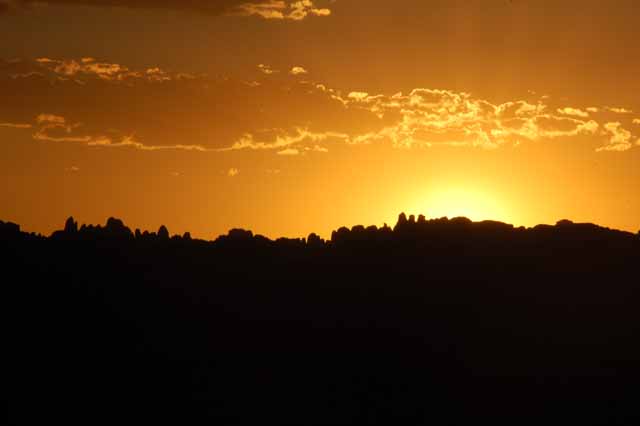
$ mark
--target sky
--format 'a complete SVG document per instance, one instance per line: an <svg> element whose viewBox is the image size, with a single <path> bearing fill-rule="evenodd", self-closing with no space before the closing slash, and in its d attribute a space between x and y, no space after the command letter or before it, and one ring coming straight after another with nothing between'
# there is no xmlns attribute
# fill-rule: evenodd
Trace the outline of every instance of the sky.
<svg viewBox="0 0 640 426"><path fill-rule="evenodd" d="M49 234L72 216L81 223L104 223L109 216L121 218L131 228L155 230L164 223L172 234L187 232L208 240L239 226L270 237L304 237L313 231L325 237L340 226L394 224L399 213L498 220L525 227L567 219L637 232L640 226L640 50L636 0L534 0L217 0L52 0L48 1L0 0L0 219L20 223L24 230Z"/></svg>

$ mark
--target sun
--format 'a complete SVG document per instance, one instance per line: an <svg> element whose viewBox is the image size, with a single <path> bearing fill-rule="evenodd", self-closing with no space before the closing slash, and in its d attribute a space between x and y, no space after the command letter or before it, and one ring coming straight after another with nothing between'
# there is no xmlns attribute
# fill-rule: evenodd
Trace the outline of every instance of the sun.
<svg viewBox="0 0 640 426"><path fill-rule="evenodd" d="M452 187L444 189L434 190L420 197L420 201L416 202L414 210L415 214L423 214L428 218L435 218L446 217L450 218L462 216L475 221L490 220L509 221L510 215L504 203L498 196L477 189L458 187Z"/></svg>

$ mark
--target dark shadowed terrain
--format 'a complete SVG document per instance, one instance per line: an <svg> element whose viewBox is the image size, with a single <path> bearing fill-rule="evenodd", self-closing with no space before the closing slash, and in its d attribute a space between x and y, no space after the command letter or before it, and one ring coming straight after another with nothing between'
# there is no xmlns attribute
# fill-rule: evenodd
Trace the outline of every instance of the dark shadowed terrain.
<svg viewBox="0 0 640 426"><path fill-rule="evenodd" d="M312 234L306 239L274 241L236 229L212 242L173 236L163 227L156 233L131 232L120 220L110 218L105 226L81 226L69 218L64 229L47 238L22 232L17 225L0 222L0 264L2 272L3 357L2 390L9 424L93 424L100 423L252 425L417 425L476 424L484 419L496 424L533 424L628 425L640 421L640 279L640 235L566 221L524 229L496 222L473 223L465 218L428 220L401 217L395 227L341 228L327 242Z"/></svg>

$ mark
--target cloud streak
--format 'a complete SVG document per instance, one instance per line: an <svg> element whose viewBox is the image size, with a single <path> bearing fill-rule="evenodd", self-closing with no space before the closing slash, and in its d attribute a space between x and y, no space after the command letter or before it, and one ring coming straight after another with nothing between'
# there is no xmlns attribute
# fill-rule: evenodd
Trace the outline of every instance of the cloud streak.
<svg viewBox="0 0 640 426"><path fill-rule="evenodd" d="M132 9L166 9L199 13L210 15L228 15L255 16L267 19L300 21L310 16L324 17L331 15L331 9L324 7L317 7L312 0L298 0L294 1L276 0L255 0L251 1L243 0L168 0L164 1L150 0L48 0L44 1L28 0L0 0L0 14L7 14L12 11L27 9L35 5L40 5L44 4L52 6L61 5L69 5L103 7L120 7Z"/></svg>
<svg viewBox="0 0 640 426"><path fill-rule="evenodd" d="M280 72L278 70L274 70L270 65L262 64L258 64L257 66L261 73L262 72L264 74L269 75Z"/></svg>
<svg viewBox="0 0 640 426"><path fill-rule="evenodd" d="M330 16L331 10L327 8L317 8L312 0L302 0L287 2L280 0L269 0L260 2L250 2L242 4L237 7L238 13L250 16L254 15L259 16L265 19L286 20L300 21L310 16Z"/></svg>
<svg viewBox="0 0 640 426"><path fill-rule="evenodd" d="M179 150L205 152L210 150L200 145L186 145L182 144L168 145L146 145L135 139L133 135L125 135L118 138L102 135L78 135L74 134L75 129L82 127L82 123L69 124L64 117L52 114L43 114L37 116L35 121L38 128L33 135L34 140L49 142L63 142L78 143L93 147L105 147L109 148L126 147L146 151ZM62 135L58 134L62 131ZM32 127L30 124L28 128Z"/></svg>
<svg viewBox="0 0 640 426"><path fill-rule="evenodd" d="M0 122L0 127L18 129L28 129L32 128L32 125L27 123L4 123Z"/></svg>
<svg viewBox="0 0 640 426"><path fill-rule="evenodd" d="M107 81L125 81L133 79L138 79L156 82L168 81L178 79L192 79L196 77L186 73L170 74L163 70L156 67L143 70L132 70L125 66L116 63L102 62L90 57L81 58L80 60L68 59L70 60L60 60L43 57L36 59L36 63L41 67L40 74L41 76L44 69L62 80L67 79L74 79L74 81L82 83L84 78L96 78ZM16 78L22 75L16 74Z"/></svg>
<svg viewBox="0 0 640 426"><path fill-rule="evenodd" d="M238 140L230 147L220 149L220 151L255 150L282 150L277 153L281 155L294 155L298 154L298 150L293 154L293 150L291 146L300 144L304 142L313 142L315 143L332 139L345 141L350 138L347 134L335 132L323 132L325 133L312 132L305 128L296 128L292 134L286 134L281 131L272 141L262 141L256 140L253 134L246 134ZM314 149L317 151L322 151L322 149Z"/></svg>
<svg viewBox="0 0 640 426"><path fill-rule="evenodd" d="M568 107L564 107L566 108L560 108L557 110L560 114L578 117L583 118L589 117L590 115L588 111L584 111L580 109L576 108Z"/></svg>
<svg viewBox="0 0 640 426"><path fill-rule="evenodd" d="M305 69L294 65L275 79L269 74L277 71L263 64L257 68L263 73L255 82L171 72L159 68L133 69L123 65L87 57L78 59L40 58L34 61L0 61L0 92L4 95L0 108L0 128L33 129L33 138L40 141L77 143L95 147L127 147L145 151L180 150L203 152L230 152L253 151L306 154L327 152L334 144L347 145L387 143L398 149L426 148L442 146L493 149L506 145L578 137L590 141L597 151L623 151L632 149L634 116L602 106L579 107L562 105L547 96L536 100L510 100L494 103L465 92L427 88L420 88L393 94L377 94L362 90L342 90L296 77Z"/></svg>
<svg viewBox="0 0 640 426"><path fill-rule="evenodd" d="M611 112L618 114L629 114L633 113L633 111L622 107L605 107L605 109Z"/></svg>

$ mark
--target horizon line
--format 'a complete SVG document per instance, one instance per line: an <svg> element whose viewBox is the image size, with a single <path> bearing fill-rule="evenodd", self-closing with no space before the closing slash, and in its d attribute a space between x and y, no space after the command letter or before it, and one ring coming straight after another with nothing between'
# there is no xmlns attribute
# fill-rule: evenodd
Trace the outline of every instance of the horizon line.
<svg viewBox="0 0 640 426"><path fill-rule="evenodd" d="M223 237L228 236L235 231L249 232L254 237L264 238L274 242L280 239L291 240L306 240L312 235L329 242L334 234L341 230L346 229L351 232L355 229L372 230L370 229L383 230L387 227L393 231L403 221L409 224L434 224L440 222L453 222L475 224L492 224L505 225L514 230L533 230L539 227L555 227L565 225L589 225L609 231L628 234L634 236L640 236L640 228L637 232L605 226L592 222L577 222L565 218L557 220L555 224L545 223L540 223L530 226L520 225L493 219L474 220L464 216L457 216L451 217L445 216L428 218L422 214L417 215L400 212L395 224L391 226L386 222L381 225L372 224L368 225L358 224L348 226L343 225L333 229L327 239L315 231L309 232L306 236L290 237L285 236L271 237L243 227L230 227L227 231L209 239L205 238L191 237L191 231L185 231L182 235L178 233L170 234L167 227L162 223L156 231L138 228L132 229L126 225L125 221L114 216L109 216L103 224L83 223L79 226L73 215L68 217L63 228L54 230L47 235L40 232L23 230L21 224L0 219L0 225L16 226L19 232L42 238L51 238L57 233L65 232L70 220L79 232L84 229L106 229L110 222L114 221L120 224L134 235L157 235L164 227L170 238L188 236L194 240L213 242Z"/></svg>

